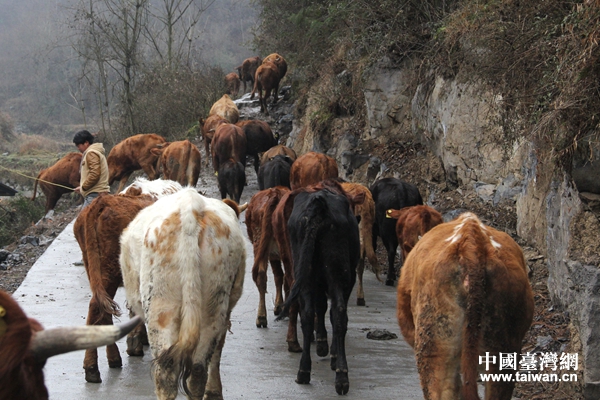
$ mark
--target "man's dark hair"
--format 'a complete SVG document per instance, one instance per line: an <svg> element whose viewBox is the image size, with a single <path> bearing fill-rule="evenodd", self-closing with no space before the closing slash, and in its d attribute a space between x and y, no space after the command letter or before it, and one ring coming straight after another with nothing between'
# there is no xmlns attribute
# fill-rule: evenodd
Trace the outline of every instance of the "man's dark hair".
<svg viewBox="0 0 600 400"><path fill-rule="evenodd" d="M89 131L85 130L82 130L78 132L74 135L73 142L76 145L84 144L86 142L90 143L88 144L93 144L94 142L94 137Z"/></svg>

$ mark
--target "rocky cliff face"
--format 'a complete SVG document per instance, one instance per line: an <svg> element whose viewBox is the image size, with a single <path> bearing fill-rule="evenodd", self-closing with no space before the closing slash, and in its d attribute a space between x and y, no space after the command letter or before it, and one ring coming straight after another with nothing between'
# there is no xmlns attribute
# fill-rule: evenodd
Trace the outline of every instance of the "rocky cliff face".
<svg viewBox="0 0 600 400"><path fill-rule="evenodd" d="M508 135L504 130L502 93L496 93L483 83L465 80L449 79L432 74L425 82L415 82L411 61L406 61L402 68L392 68L384 61L364 74L365 128L358 134L351 134L352 116L337 117L331 123L324 139L322 130L315 129L314 119L319 113L319 84L315 85L307 103L303 119L295 122L286 144L300 153L313 150L326 152L337 158L346 178L369 185L379 176L411 177L419 181L419 186L430 204L435 204L448 190L466 196L474 196L487 205L498 208L499 215L508 210L515 213L517 234L546 255L549 276L548 287L554 303L569 314L581 338L586 398L600 398L600 310L600 282L599 265L600 243L597 207L600 199L599 193L580 193L576 186L592 191L599 181L597 170L581 159L571 175L559 168L523 135ZM393 156L404 153L392 149L417 146L422 156L418 163L407 165L402 157ZM571 176L581 176L574 182Z"/></svg>

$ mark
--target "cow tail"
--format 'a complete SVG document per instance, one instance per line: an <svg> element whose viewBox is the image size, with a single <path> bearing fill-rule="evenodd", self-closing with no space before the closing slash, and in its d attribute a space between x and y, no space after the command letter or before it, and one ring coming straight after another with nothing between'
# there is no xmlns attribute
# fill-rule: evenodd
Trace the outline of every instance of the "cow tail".
<svg viewBox="0 0 600 400"><path fill-rule="evenodd" d="M190 160L192 148L191 142L187 141L186 150L183 152L179 170L180 177L178 177L178 181L183 184L189 184L192 179L191 178L192 172L191 174L192 167L189 162Z"/></svg>
<svg viewBox="0 0 600 400"><path fill-rule="evenodd" d="M121 315L120 307L108 294L105 289L102 274L102 263L100 259L101 250L99 244L99 239L97 235L96 224L97 218L86 218L85 223L85 245L87 248L87 262L86 269L88 276L92 293L92 299L91 303L97 304L101 314L105 313L117 316ZM95 321L88 321L88 324L95 324ZM98 213L99 215L102 211L101 209Z"/></svg>
<svg viewBox="0 0 600 400"><path fill-rule="evenodd" d="M478 224L468 221L462 229L463 239L459 246L459 264L461 268L461 278L462 291L466 291L466 303L465 320L463 330L461 365L461 371L463 378L462 398L466 400L480 399L477 392L477 373L479 344L481 340L481 323L486 290L486 259L489 252L488 247L490 247L489 238L481 230ZM487 249L482 252L476 249Z"/></svg>
<svg viewBox="0 0 600 400"><path fill-rule="evenodd" d="M320 212L316 212L312 218L303 218L298 228L303 234L300 246L298 250L300 256L294 257L294 261L298 260L298 263L294 262L294 282L290 291L290 294L284 303L281 314L275 320L280 320L287 316L289 312L289 308L294 301L296 301L301 292L309 283L312 267L312 260L315 252L317 235L321 227L321 221ZM322 207L322 203L318 198L310 203L316 205L321 203L318 207Z"/></svg>
<svg viewBox="0 0 600 400"><path fill-rule="evenodd" d="M255 264L259 261L267 258L270 251L270 241L274 235L273 233L272 220L274 212L280 200L279 196L271 196L265 205L265 213L259 216L262 218L261 223L261 235L257 239L261 241L261 245L259 247L259 251L255 256L254 260ZM258 277L258 269L253 267L253 281L256 282Z"/></svg>
<svg viewBox="0 0 600 400"><path fill-rule="evenodd" d="M33 194L31 200L34 201L36 197L36 193L38 184L38 180L40 179L41 173L40 173L35 180L33 191Z"/></svg>
<svg viewBox="0 0 600 400"><path fill-rule="evenodd" d="M250 99L254 99L255 94L258 90L258 81L260 77L261 76L257 74L255 77Z"/></svg>

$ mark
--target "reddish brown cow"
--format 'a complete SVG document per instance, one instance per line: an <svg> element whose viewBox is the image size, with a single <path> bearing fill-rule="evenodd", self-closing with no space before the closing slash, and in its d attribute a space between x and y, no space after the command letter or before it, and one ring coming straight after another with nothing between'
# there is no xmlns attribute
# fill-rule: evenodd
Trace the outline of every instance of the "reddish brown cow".
<svg viewBox="0 0 600 400"><path fill-rule="evenodd" d="M72 351L84 349L90 346L100 346L113 343L123 336L140 323L141 319L137 317L119 326L110 329L95 327L81 327L59 328L44 330L40 323L34 319L28 318L16 301L6 292L0 290L0 361L0 399L21 400L43 400L48 399L49 395L44 383L43 368L47 359L55 355L63 354Z"/></svg>
<svg viewBox="0 0 600 400"><path fill-rule="evenodd" d="M294 150L283 145L278 145L271 148L264 152L261 158L261 165L265 163L268 160L273 158L278 155L286 156L290 158L294 162L297 158L296 152Z"/></svg>
<svg viewBox="0 0 600 400"><path fill-rule="evenodd" d="M329 178L338 178L338 169L337 162L332 158L322 153L312 152L308 152L297 159L292 165L290 173L290 181L292 190L302 187L308 186Z"/></svg>
<svg viewBox="0 0 600 400"><path fill-rule="evenodd" d="M482 357L499 360L499 352L520 355L524 336L531 324L534 308L533 297L522 250L510 236L485 225L473 213L464 213L453 221L436 226L421 238L406 258L397 287L397 312L400 329L406 341L414 348L422 387L425 399L479 399L477 390L478 368ZM515 369L501 370L501 362L489 363L489 374L505 373L513 376L508 381L486 381L485 399L510 400L515 384Z"/></svg>
<svg viewBox="0 0 600 400"><path fill-rule="evenodd" d="M113 301L116 292L122 281L119 259L120 248L119 239L121 233L134 218L140 210L154 203L158 197L181 190L181 185L172 181L138 179L120 195L102 194L79 214L74 225L74 233L81 250L92 293L86 323L90 325L112 325L113 315L120 315L119 305ZM85 377L87 382L100 383L101 379L97 361L97 348L86 350L84 361ZM127 341L127 354L142 356L144 339L141 329L131 334ZM116 344L111 344L106 348L109 367L117 368L122 366L122 360ZM140 195L132 196L124 193L134 193Z"/></svg>
<svg viewBox="0 0 600 400"><path fill-rule="evenodd" d="M141 169L145 172L150 180L158 179L159 175L159 171L158 162L166 142L164 138L156 134L139 134L125 139L113 147L108 156L107 160L109 171L109 186L116 180L120 180L117 192L118 193L123 189L130 175L135 171Z"/></svg>
<svg viewBox="0 0 600 400"><path fill-rule="evenodd" d="M237 162L244 164L246 157L247 140L243 130L234 124L220 124L216 129L212 144L212 159L214 171L218 172L220 165L231 158Z"/></svg>
<svg viewBox="0 0 600 400"><path fill-rule="evenodd" d="M206 120L201 118L199 121L201 129L202 139L204 141L206 165L208 165L210 157L210 145L214 136L217 127L221 124L230 122L219 115L215 114L208 117Z"/></svg>
<svg viewBox="0 0 600 400"><path fill-rule="evenodd" d="M224 94L218 101L214 103L209 112L209 116L218 115L230 122L230 123L235 124L239 119L239 110L235 104L227 94Z"/></svg>
<svg viewBox="0 0 600 400"><path fill-rule="evenodd" d="M38 182L41 190L44 194L46 198L45 211L46 216L48 216L49 211L54 209L58 201L63 194L71 192L68 188L76 188L80 183L80 166L82 157L81 153L72 152L66 155L49 168L44 169L40 172L34 185L32 200L35 200ZM58 186L52 184L66 186L67 188Z"/></svg>
<svg viewBox="0 0 600 400"><path fill-rule="evenodd" d="M267 270L269 262L275 279L276 294L274 314L279 315L283 301L282 289L284 281L284 277L279 250L274 234L272 219L275 209L283 196L291 190L285 187L279 186L256 193L249 202L245 218L248 236L253 245L254 251L254 262L252 270L252 275L259 292L259 303L256 322L257 327L267 327L267 314L265 300L265 296L267 289ZM286 285L285 291L288 295L290 286Z"/></svg>
<svg viewBox="0 0 600 400"><path fill-rule="evenodd" d="M247 156L254 156L254 166L257 174L260 163L259 162L259 153L264 152L277 145L278 136L274 136L269 124L260 120L247 120L243 121L240 121L235 125L242 128L247 139Z"/></svg>
<svg viewBox="0 0 600 400"><path fill-rule="evenodd" d="M238 76L239 75L234 72L227 74L224 79L228 94L234 97L237 97L239 92L241 82Z"/></svg>
<svg viewBox="0 0 600 400"><path fill-rule="evenodd" d="M360 239L360 256L356 271L357 275L357 306L365 306L363 283L363 277L365 261L367 257L376 276L380 282L380 267L373 248L372 235L372 228L375 217L375 204L370 191L367 187L357 183L349 183L345 182L341 184L344 190L352 196L356 196L361 192L365 199L363 203L355 207L355 215L360 217L359 229Z"/></svg>
<svg viewBox="0 0 600 400"><path fill-rule="evenodd" d="M236 68L238 71L239 79L243 82L244 86L244 95L246 92L246 82L250 80L252 88L254 84L255 74L258 67L262 62L261 58L258 56L254 57L248 58L243 61L242 65Z"/></svg>
<svg viewBox="0 0 600 400"><path fill-rule="evenodd" d="M276 104L278 100L278 95L280 79L280 73L278 67L272 62L264 62L257 68L253 89L251 95L251 99L254 99L255 93L258 92L260 106L262 112L268 115L267 100L273 93L273 104Z"/></svg>
<svg viewBox="0 0 600 400"><path fill-rule="evenodd" d="M197 147L188 140L184 140L170 143L164 150L161 158L164 178L178 182L183 186L187 185L195 187L199 178L201 163L201 154Z"/></svg>
<svg viewBox="0 0 600 400"><path fill-rule="evenodd" d="M263 63L267 62L271 62L275 64L278 68L279 72L279 80L283 79L286 74L287 70L287 63L285 59L280 55L276 53L273 53L269 55L263 60Z"/></svg>
<svg viewBox="0 0 600 400"><path fill-rule="evenodd" d="M391 209L387 210L386 217L397 219L396 228L396 232L402 255L402 259L405 260L408 254L414 247L418 241L423 235L434 227L444 222L441 214L431 207L424 205L417 205L399 210Z"/></svg>

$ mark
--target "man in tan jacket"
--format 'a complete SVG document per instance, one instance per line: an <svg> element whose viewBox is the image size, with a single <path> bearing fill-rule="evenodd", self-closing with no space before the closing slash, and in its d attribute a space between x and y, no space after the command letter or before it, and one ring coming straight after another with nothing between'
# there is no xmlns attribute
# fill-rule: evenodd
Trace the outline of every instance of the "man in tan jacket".
<svg viewBox="0 0 600 400"><path fill-rule="evenodd" d="M88 130L82 130L75 134L73 141L79 151L83 154L80 169L81 174L80 185L73 190L80 193L84 198L84 203L82 209L89 205L100 193L107 193L111 190L108 183L109 175L108 167L105 155L105 150L102 143L94 143L94 137Z"/></svg>

